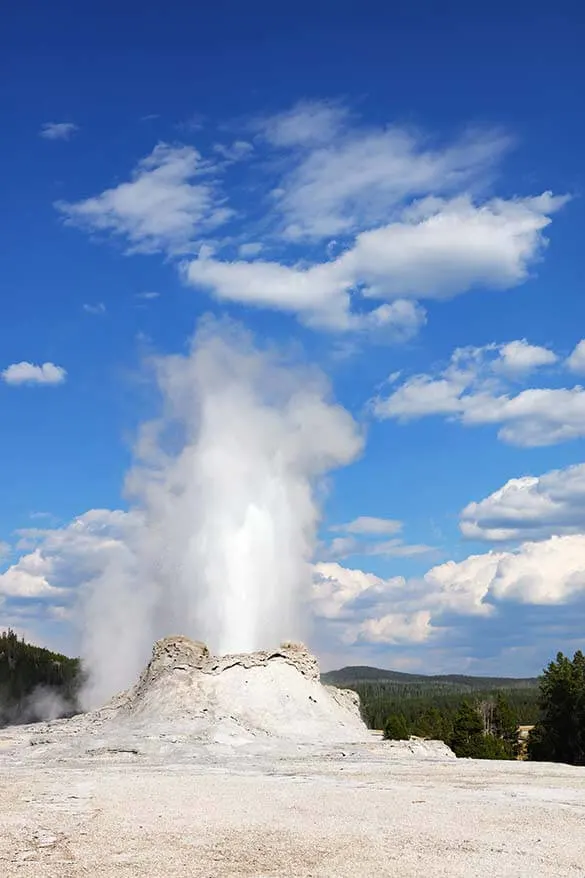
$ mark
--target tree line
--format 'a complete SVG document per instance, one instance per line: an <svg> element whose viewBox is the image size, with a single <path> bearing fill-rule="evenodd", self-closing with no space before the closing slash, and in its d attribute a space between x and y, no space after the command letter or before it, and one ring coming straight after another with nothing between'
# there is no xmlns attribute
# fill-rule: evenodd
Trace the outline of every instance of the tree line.
<svg viewBox="0 0 585 878"><path fill-rule="evenodd" d="M15 632L10 629L0 633L0 726L22 722L33 722L59 715L70 715L77 711L77 696L81 682L80 662L49 650L26 643L23 638L19 639Z"/></svg>
<svg viewBox="0 0 585 878"><path fill-rule="evenodd" d="M413 693L404 688L401 693L394 686L388 695L383 683L357 684L353 687L361 695L364 718L370 727L383 729L387 739L406 739L412 735L440 740L448 744L459 757L510 759L518 755L518 726L534 726L528 737L526 756L532 760L562 762L575 765L585 765L585 656L578 650L571 659L560 652L543 672L537 689L515 689L493 692L477 692L472 695L448 694L433 691Z"/></svg>

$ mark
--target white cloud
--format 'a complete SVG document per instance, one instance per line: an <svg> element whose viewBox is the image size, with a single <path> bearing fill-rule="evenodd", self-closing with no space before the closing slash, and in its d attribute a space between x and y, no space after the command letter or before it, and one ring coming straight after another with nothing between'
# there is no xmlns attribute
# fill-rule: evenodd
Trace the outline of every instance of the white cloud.
<svg viewBox="0 0 585 878"><path fill-rule="evenodd" d="M34 598L60 594L60 590L51 586L49 580L53 567L52 560L46 557L37 549L32 553L22 556L17 563L9 567L5 572L0 574L0 594L12 597L27 598Z"/></svg>
<svg viewBox="0 0 585 878"><path fill-rule="evenodd" d="M434 146L421 134L396 127L362 128L350 124L349 114L343 107L322 103L297 106L287 113L277 115L267 125L270 141L280 146L297 147L290 155L290 164L274 191L274 202L282 218L281 229L285 238L294 239L308 238L319 239L351 234L387 221L393 210L406 200L422 196L462 190L485 176L509 145L509 139L495 132L470 133L454 144Z"/></svg>
<svg viewBox="0 0 585 878"><path fill-rule="evenodd" d="M132 179L93 197L77 202L57 201L56 206L70 223L82 226L93 232L107 232L127 239L130 252L150 253L159 251L176 254L192 251L198 238L225 222L231 215L219 195L213 173L213 165L203 160L198 151L191 146L174 146L160 142L149 156L141 160L132 175Z"/></svg>
<svg viewBox="0 0 585 878"><path fill-rule="evenodd" d="M74 620L74 612L71 607L55 605L47 607L47 612L50 618L60 621L73 622Z"/></svg>
<svg viewBox="0 0 585 878"><path fill-rule="evenodd" d="M395 534L402 529L402 522L398 520L367 516L359 516L359 517L347 523L330 526L330 530L344 532L352 534L383 535Z"/></svg>
<svg viewBox="0 0 585 878"><path fill-rule="evenodd" d="M216 153L231 163L241 161L249 157L254 150L253 145L247 141L239 140L235 140L232 144L228 145L216 143L213 148Z"/></svg>
<svg viewBox="0 0 585 878"><path fill-rule="evenodd" d="M478 611L490 607L488 600L494 601L511 600L524 604L547 605L564 603L578 594L585 594L585 534L562 536L553 536L544 541L523 543L518 549L508 552L493 552L472 556L459 563L451 561L434 568L426 574L425 580L432 584L438 584L441 590L454 598L453 607L460 610L466 606L461 597L473 594Z"/></svg>
<svg viewBox="0 0 585 878"><path fill-rule="evenodd" d="M402 538L381 539L390 535L399 533L402 528L402 521L365 516L361 516L347 523L332 525L330 531L346 534L335 538L322 547L322 554L329 559L342 559L355 555L398 557L411 557L432 552L433 548L426 545L410 544L404 543Z"/></svg>
<svg viewBox="0 0 585 878"><path fill-rule="evenodd" d="M552 365L558 361L557 355L550 349L529 344L526 339L511 341L501 346L499 350L500 359L494 364L494 369L511 378L524 376L540 366Z"/></svg>
<svg viewBox="0 0 585 878"><path fill-rule="evenodd" d="M127 553L140 519L135 515L117 510L95 509L87 512L60 528L26 528L18 531L19 540L16 548L25 553L0 576L0 594L23 598L52 597L62 603L75 596L75 589L81 584L101 574L119 555Z"/></svg>
<svg viewBox="0 0 585 878"><path fill-rule="evenodd" d="M449 298L479 287L507 289L525 281L548 243L544 231L568 197L550 195L509 199L484 197L494 166L511 142L499 132L471 132L452 142L434 143L422 133L390 126L376 128L360 126L341 103L304 100L291 109L251 123L257 135L253 145L242 139L212 146L213 161L205 160L194 147L160 143L140 162L129 180L83 201L56 203L68 222L126 239L129 251L189 256L179 269L186 282L225 301L290 312L312 328L374 334L384 341L409 340L427 319L419 300ZM502 353L502 368L521 374L534 362L535 352L518 348ZM250 155L253 148L260 158L232 181L227 166ZM233 188L230 192L239 212L228 207L219 185L220 173ZM310 258L299 262L296 242L313 243ZM217 230L230 219L228 233L218 237ZM272 259L257 259L262 250L276 254Z"/></svg>
<svg viewBox="0 0 585 878"><path fill-rule="evenodd" d="M314 565L314 577L312 599L313 608L316 615L328 619L351 618L352 606L357 599L366 599L367 604L389 594L402 593L406 584L404 578L399 576L388 580L358 569L347 568L336 562L320 562Z"/></svg>
<svg viewBox="0 0 585 878"><path fill-rule="evenodd" d="M238 254L240 258L245 259L256 256L262 251L264 245L260 242L248 242L240 245L238 249Z"/></svg>
<svg viewBox="0 0 585 878"><path fill-rule="evenodd" d="M424 610L406 614L389 613L379 618L368 619L356 626L349 626L344 635L345 642L352 643L360 642L391 645L404 644L419 644L428 640L434 632L431 623L431 612Z"/></svg>
<svg viewBox="0 0 585 878"><path fill-rule="evenodd" d="M475 205L467 195L449 201L433 198L424 200L415 210L411 208L396 222L359 234L353 247L337 259L339 276L350 277L353 284L364 284L366 296L388 299L410 296L425 299L440 299L449 298L479 286L505 289L516 285L526 279L529 265L539 254L546 242L541 233L550 222L549 214L559 209L566 200L546 194L539 197L507 201L498 199Z"/></svg>
<svg viewBox="0 0 585 878"><path fill-rule="evenodd" d="M95 315L102 315L106 313L106 305L102 302L95 303L97 304L85 303L83 305L83 310L87 313Z"/></svg>
<svg viewBox="0 0 585 878"><path fill-rule="evenodd" d="M572 371L576 373L585 374L585 338L584 340L579 341L575 348L567 359L566 362L566 366Z"/></svg>
<svg viewBox="0 0 585 878"><path fill-rule="evenodd" d="M507 381L525 379L529 371L539 366L553 363L555 355L547 349L529 345L524 340L511 344L515 354L510 358L510 345L490 345L480 348L462 348L455 351L448 366L437 374L418 374L407 379L386 397L380 396L373 401L373 411L380 419L393 418L403 422L432 415L442 415L467 425L502 424L497 435L504 441L525 447L549 445L585 435L585 390L580 386L569 388L527 388L515 394L510 393Z"/></svg>
<svg viewBox="0 0 585 878"><path fill-rule="evenodd" d="M65 381L67 373L65 369L50 362L46 362L41 365L35 365L26 361L12 364L5 368L0 374L0 376L5 383L12 385L29 384L52 385L60 384Z"/></svg>
<svg viewBox="0 0 585 878"><path fill-rule="evenodd" d="M254 127L274 146L286 148L320 146L328 143L338 135L348 119L348 112L342 105L331 102L319 101L301 101L287 111L257 120Z"/></svg>
<svg viewBox="0 0 585 878"><path fill-rule="evenodd" d="M69 140L79 129L77 125L71 122L52 122L43 124L39 133L42 138L50 140Z"/></svg>
<svg viewBox="0 0 585 878"><path fill-rule="evenodd" d="M471 502L461 511L460 528L463 535L468 538L495 542L525 539L536 540L558 535L585 532L585 464L579 464L562 469L553 470L539 477L527 476L511 479L500 488L479 502Z"/></svg>
<svg viewBox="0 0 585 878"><path fill-rule="evenodd" d="M511 444L527 447L545 446L585 436L585 391L580 385L569 389L545 389L533 388L525 390L515 396L503 395L491 398L489 394L472 397L463 412L462 423L474 425L503 423L498 433L499 438Z"/></svg>
<svg viewBox="0 0 585 878"><path fill-rule="evenodd" d="M383 578L362 570L348 568L333 562L315 564L312 607L317 617L322 620L331 637L344 643L420 644L430 640L446 642L455 630L460 635L466 619L497 626L507 603L546 607L560 606L572 600L585 597L585 534L554 536L539 542L524 542L515 550L472 555L460 562L450 561L431 568L422 578L406 580L402 577Z"/></svg>
<svg viewBox="0 0 585 878"><path fill-rule="evenodd" d="M385 540L360 539L352 536L334 538L328 545L323 548L323 552L329 559L343 559L355 555L398 557L412 557L436 551L433 547L423 544L411 544L405 543L400 538Z"/></svg>
<svg viewBox="0 0 585 878"><path fill-rule="evenodd" d="M386 325L408 337L415 333L425 318L424 312L409 299L439 299L452 297L477 286L508 288L527 278L528 268L546 243L540 231L550 222L548 215L561 206L565 200L547 195L510 202L498 200L475 206L467 196L447 202L437 199L428 200L415 211L411 209L394 223L358 234L353 245L335 259L307 266L265 261L221 261L204 254L183 269L186 280L213 293L217 298L294 312L311 325L339 329L371 328ZM368 309L375 298L387 300L388 304L358 313L353 304L359 302ZM529 360L532 352L509 350L508 361Z"/></svg>
<svg viewBox="0 0 585 878"><path fill-rule="evenodd" d="M203 256L184 267L184 275L188 282L208 290L220 299L261 307L269 307L297 314L308 325L319 328L341 330L368 330L382 332L388 337L410 338L425 320L425 312L415 303L400 300L363 314L350 313L350 281L337 278L334 265L322 264L307 268L293 268L273 262L255 261L224 262Z"/></svg>
<svg viewBox="0 0 585 878"><path fill-rule="evenodd" d="M148 291L135 294L135 298L143 300L148 301L156 299L160 297L160 293L155 291Z"/></svg>
<svg viewBox="0 0 585 878"><path fill-rule="evenodd" d="M319 623L319 638L335 638L339 643L405 645L448 640L453 626L463 625L454 618L478 617L495 626L506 601L535 606L555 606L585 595L585 534L552 537L540 542L525 542L517 550L473 555L460 562L451 561L431 568L422 578L408 580L400 576L385 579L370 572L348 568L332 561L314 564L310 606ZM133 605L143 611L145 594L133 591L143 588L145 571L139 559L150 539L139 515L119 511L91 510L61 529L31 529L22 533L23 547L34 547L0 576L0 596L49 600L53 618L76 619L74 599L92 581L99 584L88 592L95 613L103 606L101 589L110 588L112 597L118 594L119 610L125 620ZM148 629L143 639L145 650L152 633ZM159 564L162 557L157 547L152 548ZM174 573L172 564L166 574Z"/></svg>

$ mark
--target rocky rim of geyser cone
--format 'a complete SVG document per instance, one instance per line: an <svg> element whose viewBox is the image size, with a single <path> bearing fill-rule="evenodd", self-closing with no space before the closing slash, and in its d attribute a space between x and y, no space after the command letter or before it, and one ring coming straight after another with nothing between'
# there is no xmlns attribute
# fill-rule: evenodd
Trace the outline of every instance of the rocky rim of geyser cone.
<svg viewBox="0 0 585 878"><path fill-rule="evenodd" d="M277 650L218 656L212 655L206 645L183 636L173 636L157 641L153 647L152 658L134 686L117 696L98 712L102 719L129 721L143 726L164 723L204 740L221 741L265 737L314 742L366 740L370 735L361 717L359 697L355 692L321 684L318 661L303 644L283 643Z"/></svg>

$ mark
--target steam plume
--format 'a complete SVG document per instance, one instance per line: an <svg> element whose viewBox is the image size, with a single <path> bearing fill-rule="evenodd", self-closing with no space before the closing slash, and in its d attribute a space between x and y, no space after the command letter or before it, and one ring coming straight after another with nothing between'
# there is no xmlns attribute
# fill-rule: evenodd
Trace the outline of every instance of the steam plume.
<svg viewBox="0 0 585 878"><path fill-rule="evenodd" d="M201 324L187 356L169 356L156 361L156 372L163 403L162 417L143 426L127 487L135 508L128 517L129 533L118 553L113 553L110 568L88 586L85 596L83 654L90 673L89 703L98 703L133 680L147 657L154 638L177 632L206 641L216 653L247 651L274 646L281 640L305 636L308 616L306 604L311 581L311 561L319 516L316 494L321 478L331 469L347 464L358 455L363 440L349 412L329 401L329 386L322 372L289 363L274 350L258 350L244 331L227 323L207 320Z"/></svg>

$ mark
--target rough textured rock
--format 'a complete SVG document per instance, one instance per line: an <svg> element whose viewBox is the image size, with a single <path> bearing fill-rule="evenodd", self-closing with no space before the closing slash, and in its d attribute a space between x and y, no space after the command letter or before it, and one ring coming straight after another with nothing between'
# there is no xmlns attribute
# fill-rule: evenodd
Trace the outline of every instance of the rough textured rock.
<svg viewBox="0 0 585 878"><path fill-rule="evenodd" d="M144 728L162 724L169 728L182 731L203 741L227 743L270 738L293 741L330 742L364 741L369 734L361 718L358 697L355 693L321 685L318 662L303 644L283 643L278 650L219 656L212 655L204 644L179 636L163 638L155 643L151 660L133 687L117 696L95 715L102 722L140 725Z"/></svg>
<svg viewBox="0 0 585 878"><path fill-rule="evenodd" d="M429 740L413 736L407 741L383 741L383 746L386 751L395 756L401 756L406 753L410 753L418 759L425 760L452 760L457 758L455 754L447 744L442 741L434 740Z"/></svg>

